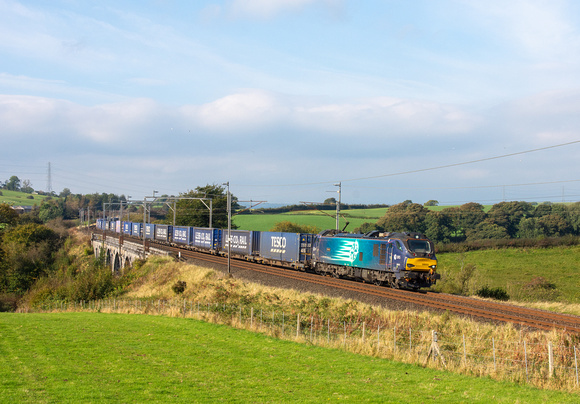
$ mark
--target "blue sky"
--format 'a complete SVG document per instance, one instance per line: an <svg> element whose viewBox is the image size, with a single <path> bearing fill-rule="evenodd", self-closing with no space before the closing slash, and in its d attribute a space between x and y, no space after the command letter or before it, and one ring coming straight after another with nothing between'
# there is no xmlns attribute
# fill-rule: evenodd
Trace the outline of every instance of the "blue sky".
<svg viewBox="0 0 580 404"><path fill-rule="evenodd" d="M472 0L407 1L395 0L249 0L33 1L0 0L0 180L14 175L31 181L34 189L47 189L47 166L51 162L52 189L59 193L65 186L75 193L108 192L141 198L155 190L172 196L200 186L230 182L232 192L241 200L263 200L272 203L317 202L336 195L336 183L341 181L343 203L396 203L410 199L421 204L433 198L443 204L458 204L472 201L489 204L505 200L554 201L580 201L580 51L580 2L569 0Z"/></svg>

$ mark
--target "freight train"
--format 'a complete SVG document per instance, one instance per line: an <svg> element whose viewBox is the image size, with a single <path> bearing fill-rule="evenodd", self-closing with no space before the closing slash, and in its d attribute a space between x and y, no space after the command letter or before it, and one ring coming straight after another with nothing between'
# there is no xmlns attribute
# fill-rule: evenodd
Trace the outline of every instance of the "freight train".
<svg viewBox="0 0 580 404"><path fill-rule="evenodd" d="M97 229L148 239L160 243L217 255L226 255L230 253L231 257L259 263L293 268L341 278L348 278L396 288L417 289L433 285L440 276L436 271L437 263L433 243L423 234L410 232L386 232L374 231L364 234L354 234L331 230L325 230L318 234L232 230L228 238L228 229L207 228L146 223L124 222L117 220L97 219Z"/></svg>

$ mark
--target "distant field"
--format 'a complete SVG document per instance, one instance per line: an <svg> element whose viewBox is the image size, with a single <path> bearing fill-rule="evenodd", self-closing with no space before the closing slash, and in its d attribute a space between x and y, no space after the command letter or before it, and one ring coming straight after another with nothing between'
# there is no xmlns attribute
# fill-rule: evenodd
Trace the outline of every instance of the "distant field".
<svg viewBox="0 0 580 404"><path fill-rule="evenodd" d="M234 217L233 221L240 229L262 231L268 231L277 223L284 221L289 221L301 225L315 226L321 230L332 229L336 228L335 210L330 210L322 212L317 210L306 210L304 211L290 212L277 214L257 213L249 215L239 215ZM366 222L376 223L386 212L387 208L379 208L377 209L360 209L345 210L341 211L340 228L344 228L347 219L349 224L346 230L350 231Z"/></svg>
<svg viewBox="0 0 580 404"><path fill-rule="evenodd" d="M467 376L348 353L342 350L328 349L274 339L260 334L188 319L157 316L90 313L12 314L0 313L0 401L8 403L35 402L241 402L371 402L410 403L423 402L534 403L538 402L573 403L578 401L578 394L535 389L531 387Z"/></svg>
<svg viewBox="0 0 580 404"><path fill-rule="evenodd" d="M29 206L40 205L42 201L47 198L47 196L35 195L14 191L10 191L2 189L0 192L2 192L2 195L0 195L0 203L6 203L11 205L22 206ZM31 195L33 199L28 199Z"/></svg>

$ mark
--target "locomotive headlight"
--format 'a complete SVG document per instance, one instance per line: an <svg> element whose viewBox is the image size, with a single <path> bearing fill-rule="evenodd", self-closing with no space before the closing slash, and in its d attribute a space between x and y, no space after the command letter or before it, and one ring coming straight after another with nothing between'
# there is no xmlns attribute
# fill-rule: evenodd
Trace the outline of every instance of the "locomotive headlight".
<svg viewBox="0 0 580 404"><path fill-rule="evenodd" d="M429 267L432 269L435 270L437 267L437 265L433 265Z"/></svg>
<svg viewBox="0 0 580 404"><path fill-rule="evenodd" d="M412 268L416 265L414 265L410 263L408 263L407 266L408 268Z"/></svg>

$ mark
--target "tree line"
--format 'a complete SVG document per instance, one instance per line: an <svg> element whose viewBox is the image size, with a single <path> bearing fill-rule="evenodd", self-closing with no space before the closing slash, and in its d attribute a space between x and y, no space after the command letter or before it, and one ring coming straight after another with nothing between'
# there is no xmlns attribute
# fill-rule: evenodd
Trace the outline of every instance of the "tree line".
<svg viewBox="0 0 580 404"><path fill-rule="evenodd" d="M354 231L365 233L373 230L418 232L423 233L435 242L442 243L455 243L494 239L535 239L551 237L580 236L580 202L569 204L555 204L547 202L540 204L519 201L501 202L494 205L487 212L482 204L474 203L468 203L460 206L444 208L437 211L428 209L424 206L410 201L406 201L389 208L384 217L375 223L365 223Z"/></svg>

